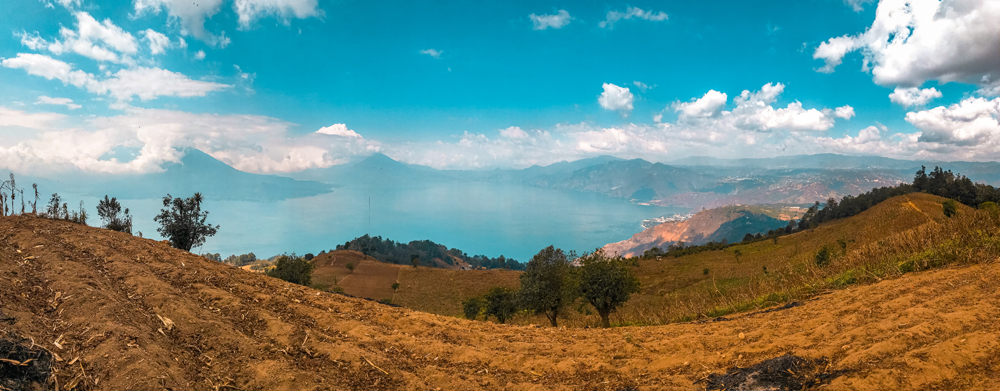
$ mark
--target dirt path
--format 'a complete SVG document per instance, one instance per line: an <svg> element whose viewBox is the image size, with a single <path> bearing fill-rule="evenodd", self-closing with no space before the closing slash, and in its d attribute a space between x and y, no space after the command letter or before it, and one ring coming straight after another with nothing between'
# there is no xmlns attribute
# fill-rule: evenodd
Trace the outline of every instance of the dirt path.
<svg viewBox="0 0 1000 391"><path fill-rule="evenodd" d="M905 196L907 200L905 204L911 207L922 214L926 217L928 221L934 224L940 224L928 214L919 208L910 200L908 196Z"/></svg>
<svg viewBox="0 0 1000 391"><path fill-rule="evenodd" d="M921 273L823 295L794 308L713 322L607 329L566 329L501 325L432 315L317 291L216 263L153 241L113 232L26 217L0 218L0 310L17 321L0 324L0 329L26 335L64 359L55 365L60 383L76 378L84 389L133 390L157 389L324 390L460 390L483 389L542 390L704 389L698 381L707 375L791 353L807 358L828 358L831 369L847 371L822 388L832 390L937 389L994 389L1000 377L1000 265L994 260L980 265Z"/></svg>

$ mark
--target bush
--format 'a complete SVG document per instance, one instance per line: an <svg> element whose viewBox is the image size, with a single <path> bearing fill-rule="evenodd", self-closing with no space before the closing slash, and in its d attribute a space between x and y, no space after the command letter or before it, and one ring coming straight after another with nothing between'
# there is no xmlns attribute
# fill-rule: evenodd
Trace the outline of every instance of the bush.
<svg viewBox="0 0 1000 391"><path fill-rule="evenodd" d="M512 289L501 287L495 287L490 290L484 298L486 307L486 319L490 316L495 316L500 323L504 323L518 311L517 302L517 293Z"/></svg>
<svg viewBox="0 0 1000 391"><path fill-rule="evenodd" d="M131 234L132 228L132 218L128 208L122 209L122 207L115 197L110 198L106 195L104 199L100 200L97 206L97 212L103 223L103 228L126 233Z"/></svg>
<svg viewBox="0 0 1000 391"><path fill-rule="evenodd" d="M401 285L397 282L394 282L391 286L391 288L394 292L398 290L400 286Z"/></svg>
<svg viewBox="0 0 1000 391"><path fill-rule="evenodd" d="M704 268L703 271L703 275L708 275L710 271L709 268Z"/></svg>
<svg viewBox="0 0 1000 391"><path fill-rule="evenodd" d="M950 199L943 202L943 212L946 217L950 217L954 216L957 212L957 204L955 200Z"/></svg>
<svg viewBox="0 0 1000 391"><path fill-rule="evenodd" d="M828 265L832 258L832 252L828 246L823 246L820 250L815 256L815 261L818 266L823 266Z"/></svg>
<svg viewBox="0 0 1000 391"><path fill-rule="evenodd" d="M273 277L297 284L307 286L311 283L311 278L315 265L303 258L291 257L284 255L277 259L274 268L267 273L267 275Z"/></svg>
<svg viewBox="0 0 1000 391"><path fill-rule="evenodd" d="M466 318L471 320L475 320L481 312L484 306L484 299L480 297L473 297L462 301L463 311Z"/></svg>
<svg viewBox="0 0 1000 391"><path fill-rule="evenodd" d="M610 257L606 255L603 250L599 249L593 253L582 256L582 264L579 283L580 291L583 296L594 307L602 319L602 327L610 327L609 314L629 300L631 294L639 292L640 284L628 266L620 256Z"/></svg>
<svg viewBox="0 0 1000 391"><path fill-rule="evenodd" d="M195 193L192 197L185 199L172 197L168 194L163 200L163 208L160 214L153 219L162 226L156 230L164 237L168 239L173 247L187 251L204 243L206 238L216 234L219 226L212 226L206 223L208 211L201 212L201 205L203 198L200 193Z"/></svg>
<svg viewBox="0 0 1000 391"><path fill-rule="evenodd" d="M348 263L347 262L346 267L349 270L352 274L355 269L355 265L352 263Z"/></svg>

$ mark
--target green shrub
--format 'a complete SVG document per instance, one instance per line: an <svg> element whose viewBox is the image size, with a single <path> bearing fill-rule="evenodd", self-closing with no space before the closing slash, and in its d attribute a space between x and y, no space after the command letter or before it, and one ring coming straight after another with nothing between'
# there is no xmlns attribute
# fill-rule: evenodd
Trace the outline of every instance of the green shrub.
<svg viewBox="0 0 1000 391"><path fill-rule="evenodd" d="M267 275L273 277L297 284L307 286L311 283L311 275L316 266L303 258L291 257L283 255L277 259L274 268L267 273Z"/></svg>

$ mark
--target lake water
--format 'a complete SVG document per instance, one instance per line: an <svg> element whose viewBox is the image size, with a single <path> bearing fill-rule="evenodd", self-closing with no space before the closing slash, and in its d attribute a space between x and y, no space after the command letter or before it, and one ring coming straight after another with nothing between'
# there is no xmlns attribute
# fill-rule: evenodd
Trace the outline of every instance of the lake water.
<svg viewBox="0 0 1000 391"><path fill-rule="evenodd" d="M361 185L340 187L327 194L278 202L206 201L202 208L210 212L208 222L222 226L217 235L208 239L204 246L191 250L197 253L220 253L224 256L253 252L260 258L286 252L317 253L367 233L402 242L427 239L464 251L470 255L504 256L525 262L542 248L551 245L567 250L590 251L607 243L623 240L640 231L643 220L687 211L683 209L636 205L624 200L596 194L514 185L483 183L437 184L404 188L391 188ZM153 218L162 206L160 199L121 200L124 207L130 208L134 219L134 232L141 231L145 237L160 239ZM98 198L67 195L63 198L72 205L83 199L91 217L90 225L99 225L95 210Z"/></svg>

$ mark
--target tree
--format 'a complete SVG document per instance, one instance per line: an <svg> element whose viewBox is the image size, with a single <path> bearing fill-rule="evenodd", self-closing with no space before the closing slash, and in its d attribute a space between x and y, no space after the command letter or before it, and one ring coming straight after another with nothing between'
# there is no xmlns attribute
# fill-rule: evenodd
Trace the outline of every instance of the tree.
<svg viewBox="0 0 1000 391"><path fill-rule="evenodd" d="M1000 207L994 202L988 201L980 204L979 209L987 212L991 214L992 216L997 217L1000 213Z"/></svg>
<svg viewBox="0 0 1000 391"><path fill-rule="evenodd" d="M103 227L107 229L131 234L132 228L132 218L128 208L123 209L115 197L110 198L106 195L104 199L99 201L97 208L98 215L101 219L103 223Z"/></svg>
<svg viewBox="0 0 1000 391"><path fill-rule="evenodd" d="M302 257L308 261L311 261L315 256L311 253L307 253Z"/></svg>
<svg viewBox="0 0 1000 391"><path fill-rule="evenodd" d="M398 282L395 282L391 285L391 289L395 292L399 289L400 285Z"/></svg>
<svg viewBox="0 0 1000 391"><path fill-rule="evenodd" d="M352 263L348 263L347 262L346 267L352 274L355 269L355 265Z"/></svg>
<svg viewBox="0 0 1000 391"><path fill-rule="evenodd" d="M411 263L415 269L416 268L417 268L420 262L418 256L414 254L415 255L411 255Z"/></svg>
<svg viewBox="0 0 1000 391"><path fill-rule="evenodd" d="M200 210L203 199L201 193L196 193L191 197L185 199L172 197L168 194L163 200L163 208L160 214L153 219L162 226L156 230L164 237L168 238L173 247L187 251L204 243L206 238L216 235L219 225L213 226L206 223L208 212Z"/></svg>
<svg viewBox="0 0 1000 391"><path fill-rule="evenodd" d="M544 313L549 320L553 327L557 327L557 319L560 309L574 300L577 292L571 273L570 265L564 252L560 249L549 246L538 253L529 261L524 273L520 275L521 288L519 292L519 297L522 308L532 311L538 314Z"/></svg>
<svg viewBox="0 0 1000 391"><path fill-rule="evenodd" d="M502 324L517 312L517 293L511 289L503 287L494 287L486 294L484 298L486 309L486 319L491 315L496 317L498 321Z"/></svg>
<svg viewBox="0 0 1000 391"><path fill-rule="evenodd" d="M620 256L611 257L606 255L602 248L594 252L581 257L582 263L579 281L580 291L584 298L595 308L602 319L602 326L606 328L610 326L609 314L628 301L631 294L639 291L640 283Z"/></svg>
<svg viewBox="0 0 1000 391"><path fill-rule="evenodd" d="M314 264L302 258L283 255L278 258L273 269L268 272L267 275L273 277L281 279L296 284L308 286L311 282L311 277L312 273L315 268Z"/></svg>
<svg viewBox="0 0 1000 391"><path fill-rule="evenodd" d="M61 197L57 193L53 193L45 212L47 218L54 219L60 219L60 211Z"/></svg>
<svg viewBox="0 0 1000 391"><path fill-rule="evenodd" d="M950 217L954 216L957 212L957 204L955 200L950 199L943 202L943 212L946 217Z"/></svg>
<svg viewBox="0 0 1000 391"><path fill-rule="evenodd" d="M739 249L735 249L734 252L734 256L737 264L738 263L739 263L742 256L742 251Z"/></svg>
<svg viewBox="0 0 1000 391"><path fill-rule="evenodd" d="M482 310L484 306L484 299L480 297L472 297L462 302L463 308L463 312L466 318L471 320L475 320L478 316Z"/></svg>

